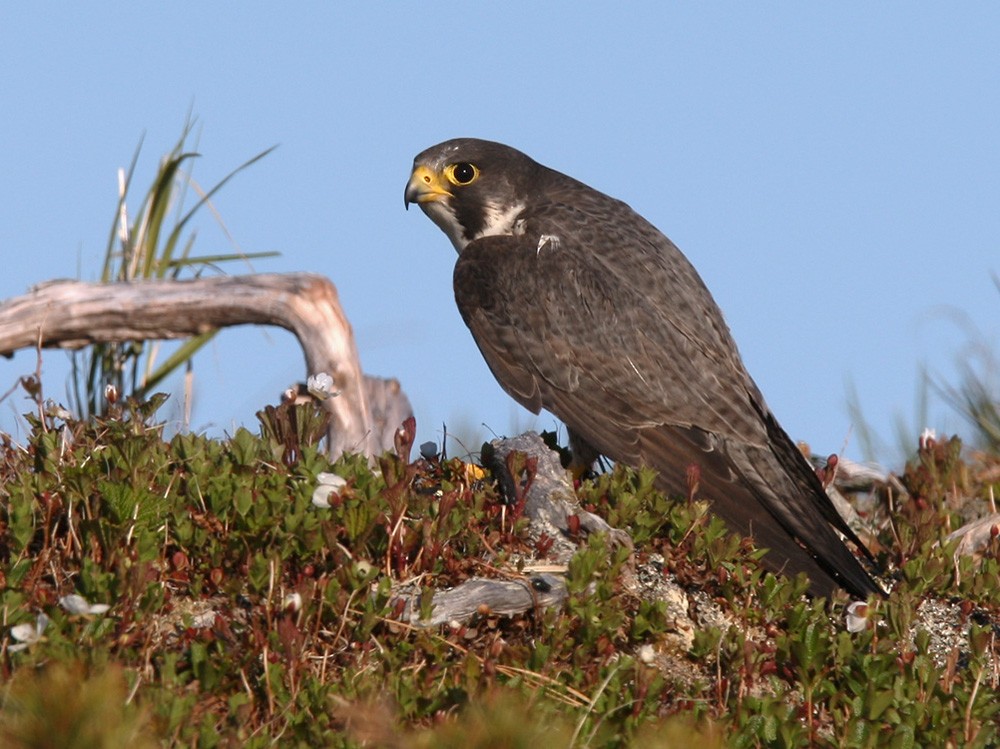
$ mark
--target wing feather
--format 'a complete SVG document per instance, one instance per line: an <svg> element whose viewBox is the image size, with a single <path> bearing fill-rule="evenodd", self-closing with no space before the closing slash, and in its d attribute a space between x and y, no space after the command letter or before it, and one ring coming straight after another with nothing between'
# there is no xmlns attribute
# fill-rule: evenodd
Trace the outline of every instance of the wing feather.
<svg viewBox="0 0 1000 749"><path fill-rule="evenodd" d="M489 236L469 243L455 266L454 285L459 309L497 380L512 397L535 413L546 407L599 452L631 465L648 465L659 470L661 487L673 493L685 493L688 465L702 466L702 486L716 511L737 530L752 535L772 552L765 558L772 568L808 572L815 593L828 594L836 582L859 594L878 589L829 524L863 547L832 506L808 465L771 415L744 366L721 314L695 270L671 242L624 204L585 188L572 190L573 201L539 204L523 217L521 236ZM557 238L539 246L542 234Z"/></svg>

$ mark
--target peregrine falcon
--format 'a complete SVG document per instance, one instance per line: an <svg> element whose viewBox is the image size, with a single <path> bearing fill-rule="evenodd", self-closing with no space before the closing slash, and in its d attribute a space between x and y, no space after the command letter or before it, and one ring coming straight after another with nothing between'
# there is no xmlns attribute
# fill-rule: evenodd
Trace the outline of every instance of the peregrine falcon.
<svg viewBox="0 0 1000 749"><path fill-rule="evenodd" d="M883 592L837 532L874 563L871 555L835 509L811 467L775 419L742 362L720 310L692 265L669 239L625 204L499 143L461 137L436 145L417 155L405 192L405 204L416 203L445 232L459 253L453 279L458 308L492 372L506 392L535 414L545 408L567 424L574 453L589 462L601 455L632 466L648 466L658 471L658 487L674 495L687 494L690 468L697 467L699 492L730 526L769 550L763 560L770 569L790 574L807 573L812 594L830 596L839 585L857 597Z"/></svg>

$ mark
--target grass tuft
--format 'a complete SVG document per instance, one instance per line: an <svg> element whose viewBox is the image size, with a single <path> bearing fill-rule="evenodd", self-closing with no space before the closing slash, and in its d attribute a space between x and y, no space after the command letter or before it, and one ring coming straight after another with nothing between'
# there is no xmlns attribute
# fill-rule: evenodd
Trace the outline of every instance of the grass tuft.
<svg viewBox="0 0 1000 749"><path fill-rule="evenodd" d="M246 253L242 252L196 256L192 254L196 233L191 227L192 220L208 207L224 231L229 236L212 203L213 197L235 176L269 154L273 147L262 152L240 165L207 190L202 190L191 175L191 167L199 155L188 146L194 123L189 119L173 149L161 158L152 184L133 213L129 208L129 195L142 147L141 140L127 170L119 170L119 195L106 247L100 282L117 283L156 279L177 279L188 273L195 277L216 269L221 264L274 256L273 252ZM114 399L130 396L145 400L170 375L183 367L190 369L192 358L216 333L209 331L176 345L166 359L158 362L159 343L152 341L131 341L94 344L72 355L71 401L81 418L106 414ZM188 187L198 194L192 207L184 208ZM114 397L105 397L108 386L114 387Z"/></svg>

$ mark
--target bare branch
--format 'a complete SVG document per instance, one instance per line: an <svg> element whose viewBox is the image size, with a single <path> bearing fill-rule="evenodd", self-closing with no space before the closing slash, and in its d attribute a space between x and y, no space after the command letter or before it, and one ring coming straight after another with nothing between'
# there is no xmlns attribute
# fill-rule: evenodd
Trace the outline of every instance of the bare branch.
<svg viewBox="0 0 1000 749"><path fill-rule="evenodd" d="M300 274L261 274L188 280L142 281L112 284L54 281L34 287L28 294L7 300L0 307L0 355L9 356L18 349L38 346L73 349L100 342L182 338L229 326L249 324L276 325L292 332L302 345L308 373L328 372L342 395L323 401L332 416L329 437L331 455L353 450L373 457L383 448L374 431L369 396L371 389L362 373L351 328L332 283L322 275Z"/></svg>

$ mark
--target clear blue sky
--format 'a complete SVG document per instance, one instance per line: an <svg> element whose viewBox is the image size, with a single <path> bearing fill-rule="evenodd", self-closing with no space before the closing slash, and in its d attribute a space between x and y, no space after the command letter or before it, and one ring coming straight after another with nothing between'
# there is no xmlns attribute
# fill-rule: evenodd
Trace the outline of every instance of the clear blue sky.
<svg viewBox="0 0 1000 749"><path fill-rule="evenodd" d="M868 421L891 444L898 414L912 422L921 366L948 379L969 338L952 313L967 315L996 344L1000 328L1000 296L990 277L1000 270L1000 6L993 4L634 3L593 6L576 3L177 3L8 4L0 12L0 298L16 295L46 278L97 276L116 198L116 169L127 164L142 133L146 139L136 186L146 188L158 157L174 144L190 107L198 117L200 158L193 176L210 185L239 163L275 143L281 147L222 191L216 205L245 251L279 250L282 257L254 264L257 271L317 271L333 279L352 323L366 372L399 377L414 406L421 440L439 439L441 424L464 431L483 423L496 432L555 425L551 416L532 417L511 402L494 382L455 309L450 283L455 250L420 211L403 211L402 192L415 153L455 135L501 140L630 204L672 238L699 269L726 315L751 372L787 431L822 452L839 452L851 432L846 383L854 382ZM292 335L276 330L225 331L197 361L194 427L218 434L240 423L255 427L254 413L305 372ZM66 354L50 350L44 360L46 394L65 401ZM0 393L34 367L34 355L28 351L0 364ZM203 254L232 250L222 234L206 221L195 246ZM0 427L17 431L14 414L27 408L19 394L0 404ZM957 429L962 423L935 404L929 426ZM856 435L845 454L862 457Z"/></svg>

